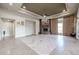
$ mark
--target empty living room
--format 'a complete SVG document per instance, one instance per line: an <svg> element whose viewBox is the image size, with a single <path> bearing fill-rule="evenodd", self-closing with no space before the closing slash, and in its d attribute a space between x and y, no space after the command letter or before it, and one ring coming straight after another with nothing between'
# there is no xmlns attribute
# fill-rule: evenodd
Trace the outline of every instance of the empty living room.
<svg viewBox="0 0 79 59"><path fill-rule="evenodd" d="M0 55L79 55L79 3L0 3Z"/></svg>

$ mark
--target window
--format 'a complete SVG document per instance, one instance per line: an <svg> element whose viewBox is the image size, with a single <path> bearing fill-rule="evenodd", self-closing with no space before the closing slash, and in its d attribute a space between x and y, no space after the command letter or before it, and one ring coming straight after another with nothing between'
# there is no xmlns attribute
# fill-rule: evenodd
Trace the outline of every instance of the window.
<svg viewBox="0 0 79 59"><path fill-rule="evenodd" d="M63 34L63 18L59 18L58 21L58 34Z"/></svg>

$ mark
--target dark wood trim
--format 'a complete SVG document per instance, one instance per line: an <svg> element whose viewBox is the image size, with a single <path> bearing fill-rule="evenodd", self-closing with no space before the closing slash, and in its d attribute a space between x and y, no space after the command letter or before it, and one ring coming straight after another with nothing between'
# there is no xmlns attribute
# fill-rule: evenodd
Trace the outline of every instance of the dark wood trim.
<svg viewBox="0 0 79 59"><path fill-rule="evenodd" d="M42 34L42 19L39 19L39 28L40 26L39 30L40 28L39 34Z"/></svg>
<svg viewBox="0 0 79 59"><path fill-rule="evenodd" d="M49 20L49 25L50 31L49 29L50 33L51 34L52 34L51 29L51 19L47 19Z"/></svg>

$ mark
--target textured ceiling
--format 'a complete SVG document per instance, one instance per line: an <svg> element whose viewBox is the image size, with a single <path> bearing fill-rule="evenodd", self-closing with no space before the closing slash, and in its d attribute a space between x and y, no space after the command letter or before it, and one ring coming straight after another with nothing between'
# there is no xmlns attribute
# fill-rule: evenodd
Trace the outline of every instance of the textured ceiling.
<svg viewBox="0 0 79 59"><path fill-rule="evenodd" d="M43 15L47 15L48 16L53 15L59 13L60 13L64 10L66 10L66 7L64 3L25 3L21 6L23 7L24 6L27 8L25 9L35 13L43 16Z"/></svg>

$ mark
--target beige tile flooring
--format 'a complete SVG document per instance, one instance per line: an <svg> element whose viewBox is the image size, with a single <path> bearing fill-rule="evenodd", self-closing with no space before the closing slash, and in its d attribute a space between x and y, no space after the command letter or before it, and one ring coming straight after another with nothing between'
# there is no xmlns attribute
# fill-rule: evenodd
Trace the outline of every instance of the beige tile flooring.
<svg viewBox="0 0 79 59"><path fill-rule="evenodd" d="M12 38L7 38L6 40L6 38L0 41L0 55L34 55L38 54L29 47L19 40L16 39L16 40Z"/></svg>
<svg viewBox="0 0 79 59"><path fill-rule="evenodd" d="M35 35L37 36L32 36L17 38L16 39L10 38L5 38L1 40L0 41L0 55L78 55L79 53L79 40L76 39L71 37L66 36L54 35Z"/></svg>

